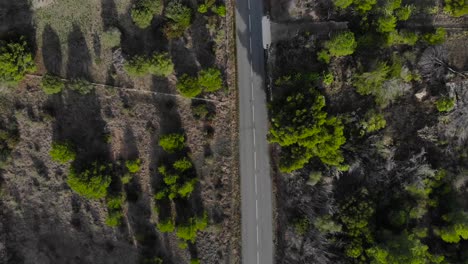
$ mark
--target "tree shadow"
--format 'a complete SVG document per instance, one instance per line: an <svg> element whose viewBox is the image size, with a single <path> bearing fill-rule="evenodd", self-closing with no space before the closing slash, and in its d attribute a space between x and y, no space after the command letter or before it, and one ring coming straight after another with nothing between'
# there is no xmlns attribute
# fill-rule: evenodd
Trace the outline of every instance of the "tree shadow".
<svg viewBox="0 0 468 264"><path fill-rule="evenodd" d="M114 0L102 0L101 3L101 16L104 26L104 30L108 30L110 28L114 26L118 23L119 16L118 15L117 9Z"/></svg>
<svg viewBox="0 0 468 264"><path fill-rule="evenodd" d="M34 55L36 49L35 36L35 27L33 26L32 15L33 15L31 10L30 1L26 0L17 0L13 1L5 0L0 0L0 40L17 40L20 36L24 36L28 42Z"/></svg>
<svg viewBox="0 0 468 264"><path fill-rule="evenodd" d="M42 53L44 65L47 71L53 74L60 76L62 72L62 52L60 43L60 39L55 31L50 25L46 25L43 32L42 37Z"/></svg>
<svg viewBox="0 0 468 264"><path fill-rule="evenodd" d="M193 50L197 59L203 69L204 68L213 67L215 60L215 54L213 53L214 41L211 40L211 37L206 27L207 22L205 18L201 18L195 20L191 28L192 32L191 36L193 43Z"/></svg>
<svg viewBox="0 0 468 264"><path fill-rule="evenodd" d="M198 72L198 68L197 61L194 54L189 49L185 47L183 40L175 40L171 42L170 49L170 53L174 66L177 77L183 74L187 74L192 76L196 76Z"/></svg>
<svg viewBox="0 0 468 264"><path fill-rule="evenodd" d="M82 78L88 80L92 80L90 71L91 65L91 57L90 52L85 39L84 35L79 26L75 24L72 31L68 36L68 51L67 72L66 74L68 78Z"/></svg>

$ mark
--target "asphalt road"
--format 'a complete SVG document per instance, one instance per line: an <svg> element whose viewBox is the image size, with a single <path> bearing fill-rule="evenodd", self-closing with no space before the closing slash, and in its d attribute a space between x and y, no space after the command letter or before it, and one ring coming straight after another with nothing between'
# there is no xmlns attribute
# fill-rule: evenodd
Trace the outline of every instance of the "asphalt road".
<svg viewBox="0 0 468 264"><path fill-rule="evenodd" d="M262 43L262 23L263 7L262 0L240 0L236 2L237 52L237 64L240 112L240 155L242 230L242 264L273 264L272 197L268 145L266 138L268 127L264 73L264 51Z"/></svg>

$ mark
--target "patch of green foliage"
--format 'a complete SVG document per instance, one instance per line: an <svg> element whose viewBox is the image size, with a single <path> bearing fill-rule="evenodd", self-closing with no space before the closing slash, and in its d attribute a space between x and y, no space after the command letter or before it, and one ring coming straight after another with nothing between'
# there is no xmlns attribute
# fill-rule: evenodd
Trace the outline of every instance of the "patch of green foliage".
<svg viewBox="0 0 468 264"><path fill-rule="evenodd" d="M268 138L271 143L277 143L282 147L282 151L280 163L280 170L283 172L291 172L295 170L300 169L314 157L318 158L325 164L335 166L340 165L344 160L340 148L344 144L346 140L343 134L343 124L337 117L328 117L327 113L322 109L325 107L325 98L314 88L305 86L304 92L298 92L282 98L275 99L272 106L271 128L269 132ZM291 85L296 88L299 85L309 85L307 79L300 75L286 79L281 86L286 86Z"/></svg>
<svg viewBox="0 0 468 264"><path fill-rule="evenodd" d="M165 34L169 39L181 37L184 33L190 26L191 24L192 10L178 1L171 1L168 5L165 10L165 17L170 20L164 29Z"/></svg>
<svg viewBox="0 0 468 264"><path fill-rule="evenodd" d="M399 30L401 31L397 31L389 32L386 36L386 42L387 46L398 45L407 45L414 46L417 42L419 38L417 34L416 33L405 30Z"/></svg>
<svg viewBox="0 0 468 264"><path fill-rule="evenodd" d="M201 263L199 259L191 259L190 262L190 264L200 264Z"/></svg>
<svg viewBox="0 0 468 264"><path fill-rule="evenodd" d="M103 33L101 39L101 44L104 48L109 49L111 49L120 46L121 40L121 33L119 29L117 28L111 28Z"/></svg>
<svg viewBox="0 0 468 264"><path fill-rule="evenodd" d="M383 115L384 114L380 114L373 111L369 111L366 115L364 120L361 122L361 126L362 130L361 131L361 135L363 135L367 133L371 133L379 130L385 128L386 124L386 121Z"/></svg>
<svg viewBox="0 0 468 264"><path fill-rule="evenodd" d="M165 220L160 220L158 224L157 225L158 230L163 233L169 233L174 232L175 228L175 226L174 221L170 218L169 218Z"/></svg>
<svg viewBox="0 0 468 264"><path fill-rule="evenodd" d="M168 53L154 53L150 58L146 58L141 56L136 56L127 61L124 65L125 70L127 71L130 76L139 77L150 74L160 77L168 77L174 70L174 65Z"/></svg>
<svg viewBox="0 0 468 264"><path fill-rule="evenodd" d="M26 41L22 37L17 43L13 42L7 43L0 43L0 82L10 85L15 85L22 80L26 74L34 72L36 69L35 63L31 53L28 49Z"/></svg>
<svg viewBox="0 0 468 264"><path fill-rule="evenodd" d="M131 11L131 16L134 23L139 27L143 29L149 27L151 24L152 20L155 15L161 15L163 10L163 0L139 0L133 7Z"/></svg>
<svg viewBox="0 0 468 264"><path fill-rule="evenodd" d="M372 71L363 73L355 76L353 80L353 86L356 87L357 92L362 95L373 95L376 97L378 97L382 91L382 87L383 83L387 80L390 72L390 67L385 63L378 63L376 69Z"/></svg>
<svg viewBox="0 0 468 264"><path fill-rule="evenodd" d="M331 233L338 233L342 231L342 227L341 224L335 222L330 215L324 215L326 216L317 217L314 222L314 227L322 233L326 234Z"/></svg>
<svg viewBox="0 0 468 264"><path fill-rule="evenodd" d="M334 5L339 8L344 9L350 6L353 2L353 0L333 0Z"/></svg>
<svg viewBox="0 0 468 264"><path fill-rule="evenodd" d="M106 225L110 227L117 227L121 225L122 223L123 213L120 211L112 211L110 212L109 212L107 217L105 221Z"/></svg>
<svg viewBox="0 0 468 264"><path fill-rule="evenodd" d="M127 160L125 163L125 165L128 171L133 174L138 173L141 169L141 161L140 159L137 159L133 160Z"/></svg>
<svg viewBox="0 0 468 264"><path fill-rule="evenodd" d="M49 154L53 160L62 164L64 164L71 161L74 161L76 157L76 154L71 144L67 142L64 143L54 142L52 144L51 152L50 150Z"/></svg>
<svg viewBox="0 0 468 264"><path fill-rule="evenodd" d="M395 11L395 14L398 20L401 21L405 21L409 19L411 15L413 10L414 10L414 6L408 5L405 6L400 8Z"/></svg>
<svg viewBox="0 0 468 264"><path fill-rule="evenodd" d="M438 111L441 112L449 112L454 108L455 104L455 98L445 97L440 97L436 102L436 106Z"/></svg>
<svg viewBox="0 0 468 264"><path fill-rule="evenodd" d="M196 119L202 119L202 120L206 118L209 119L210 114L208 109L206 105L207 104L202 104L192 107L192 111L193 115Z"/></svg>
<svg viewBox="0 0 468 264"><path fill-rule="evenodd" d="M111 227L116 227L120 225L121 225L122 220L123 216L122 209L122 205L125 201L125 197L120 195L116 195L118 196L112 196L107 198L107 201L108 215L106 219L106 224Z"/></svg>
<svg viewBox="0 0 468 264"><path fill-rule="evenodd" d="M72 79L67 85L68 88L82 95L86 95L90 93L94 90L94 86L89 82L83 79Z"/></svg>
<svg viewBox="0 0 468 264"><path fill-rule="evenodd" d="M354 36L354 33L347 31L339 33L331 38L330 40L325 42L324 46L325 48L331 56L338 57L345 56L353 54L357 46L357 43Z"/></svg>
<svg viewBox="0 0 468 264"><path fill-rule="evenodd" d="M191 162L187 157L184 157L174 162L173 167L177 170L181 172L184 172L192 168L192 166L193 166Z"/></svg>
<svg viewBox="0 0 468 264"><path fill-rule="evenodd" d="M205 230L208 225L208 217L206 213L207 212L205 212L202 217L194 217L190 218L187 222L183 224L177 225L176 230L176 235L177 237L185 242L188 242L195 243L197 232Z"/></svg>
<svg viewBox="0 0 468 264"><path fill-rule="evenodd" d="M213 12L214 13L221 17L225 17L227 12L226 7L225 5L221 5L217 6L213 6L211 9Z"/></svg>
<svg viewBox="0 0 468 264"><path fill-rule="evenodd" d="M448 13L450 15L456 17L460 17L468 14L468 5L466 1L467 0L445 0L445 2L444 11Z"/></svg>
<svg viewBox="0 0 468 264"><path fill-rule="evenodd" d="M446 30L443 28L437 28L435 32L433 33L428 33L423 35L422 39L426 42L431 45L438 45L444 43L446 38Z"/></svg>
<svg viewBox="0 0 468 264"><path fill-rule="evenodd" d="M198 79L194 77L192 77L186 74L184 74L179 78L177 83L176 86L177 90L184 96L190 98L196 97L197 96L202 92L202 88L200 84L198 83Z"/></svg>
<svg viewBox="0 0 468 264"><path fill-rule="evenodd" d="M436 234L441 237L444 242L451 243L459 243L461 239L468 240L468 214L465 212L458 212L449 214L443 216L443 219L449 224L437 230Z"/></svg>
<svg viewBox="0 0 468 264"><path fill-rule="evenodd" d="M40 86L47 95L51 95L56 94L61 92L65 86L64 82L58 77L50 74L47 74L43 76Z"/></svg>
<svg viewBox="0 0 468 264"><path fill-rule="evenodd" d="M68 177L67 182L69 186L72 190L80 195L90 199L97 199L104 198L107 194L107 190L111 182L111 171L112 169L110 165L104 165L97 162L94 162L86 168L79 171L75 168L71 166Z"/></svg>
<svg viewBox="0 0 468 264"><path fill-rule="evenodd" d="M389 16L382 16L377 19L377 31L382 33L386 33L395 31L397 21L396 17L395 17L391 15L387 15Z"/></svg>
<svg viewBox="0 0 468 264"><path fill-rule="evenodd" d="M173 133L171 134L162 135L159 141L159 146L161 146L166 152L171 153L182 150L185 146L185 139L183 134Z"/></svg>
<svg viewBox="0 0 468 264"><path fill-rule="evenodd" d="M306 216L301 218L297 219L296 219L293 224L294 226L295 232L300 235L303 236L306 234L310 227L310 223Z"/></svg>
<svg viewBox="0 0 468 264"><path fill-rule="evenodd" d="M311 185L312 186L316 185L322 178L322 173L319 171L313 171L309 174L309 178L307 184Z"/></svg>
<svg viewBox="0 0 468 264"><path fill-rule="evenodd" d="M322 81L324 85L329 86L333 83L334 79L333 73L329 72L323 75L323 79Z"/></svg>
<svg viewBox="0 0 468 264"><path fill-rule="evenodd" d="M207 69L201 70L198 75L198 84L202 87L203 91L208 92L214 92L222 88L223 82L221 74L221 70L213 68L209 68Z"/></svg>

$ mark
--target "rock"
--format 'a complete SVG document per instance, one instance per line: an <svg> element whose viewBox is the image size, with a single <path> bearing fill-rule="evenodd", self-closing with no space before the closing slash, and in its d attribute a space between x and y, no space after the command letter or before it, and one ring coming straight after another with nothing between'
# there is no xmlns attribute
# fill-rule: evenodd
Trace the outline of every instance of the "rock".
<svg viewBox="0 0 468 264"><path fill-rule="evenodd" d="M419 92L415 94L415 97L419 100L417 101L422 101L424 98L425 97L427 96L427 91L425 88L419 91Z"/></svg>

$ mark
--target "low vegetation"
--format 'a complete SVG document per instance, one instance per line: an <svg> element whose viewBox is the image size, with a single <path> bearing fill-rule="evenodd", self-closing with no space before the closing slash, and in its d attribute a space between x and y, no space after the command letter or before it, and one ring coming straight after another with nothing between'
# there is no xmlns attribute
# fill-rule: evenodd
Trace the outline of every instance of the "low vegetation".
<svg viewBox="0 0 468 264"><path fill-rule="evenodd" d="M192 10L188 7L184 5L179 1L173 1L168 4L165 10L165 17L169 20L164 29L165 35L166 33L167 38L171 39L181 37L190 26L192 21Z"/></svg>
<svg viewBox="0 0 468 264"><path fill-rule="evenodd" d="M41 87L46 94L49 95L57 94L61 92L64 89L65 85L64 81L59 77L49 74L47 74L43 76L41 83Z"/></svg>
<svg viewBox="0 0 468 264"><path fill-rule="evenodd" d="M150 57L148 58L140 56L136 56L127 61L124 66L127 72L130 76L137 77L141 77L150 74L160 77L167 77L174 72L174 65L171 59L167 53L155 53Z"/></svg>
<svg viewBox="0 0 468 264"><path fill-rule="evenodd" d="M195 97L199 95L203 92L215 92L219 90L223 87L223 81L220 69L211 68L207 68L199 72L197 77L192 77L186 74L182 75L179 79L176 87L181 94L186 97L191 98Z"/></svg>
<svg viewBox="0 0 468 264"><path fill-rule="evenodd" d="M131 16L135 25L142 29L146 28L150 26L154 16L161 15L164 7L162 0L139 0L133 7L131 11Z"/></svg>
<svg viewBox="0 0 468 264"><path fill-rule="evenodd" d="M28 45L22 37L18 42L11 42L7 43L3 42L0 42L0 82L9 85L15 85L19 82L24 78L26 74L34 72L36 69L32 55L28 48Z"/></svg>
<svg viewBox="0 0 468 264"><path fill-rule="evenodd" d="M49 153L50 153L51 159L59 163L64 164L75 160L76 156L74 149L70 143L66 142L67 143L53 142L52 147Z"/></svg>
<svg viewBox="0 0 468 264"><path fill-rule="evenodd" d="M102 164L96 161L81 169L78 169L74 167L71 167L68 176L67 182L71 189L75 192L89 199L98 199L106 197L108 192L108 188L111 182L111 178L112 166L108 164Z"/></svg>

